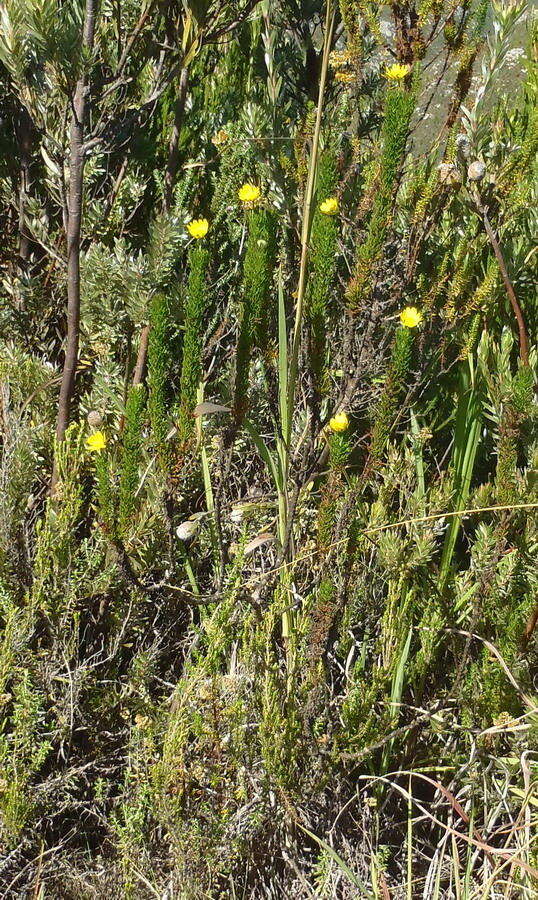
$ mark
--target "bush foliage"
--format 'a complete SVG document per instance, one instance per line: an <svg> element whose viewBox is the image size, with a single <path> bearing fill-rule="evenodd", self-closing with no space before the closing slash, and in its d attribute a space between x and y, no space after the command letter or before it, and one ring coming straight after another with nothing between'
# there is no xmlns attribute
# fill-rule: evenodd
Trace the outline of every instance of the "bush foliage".
<svg viewBox="0 0 538 900"><path fill-rule="evenodd" d="M535 16L529 3L494 0L420 0L382 5L365 0L118 3L5 0L0 11L0 220L5 237L0 263L0 878L4 897L69 898L533 898L538 888L536 832L537 734L538 505L536 240L538 119Z"/></svg>

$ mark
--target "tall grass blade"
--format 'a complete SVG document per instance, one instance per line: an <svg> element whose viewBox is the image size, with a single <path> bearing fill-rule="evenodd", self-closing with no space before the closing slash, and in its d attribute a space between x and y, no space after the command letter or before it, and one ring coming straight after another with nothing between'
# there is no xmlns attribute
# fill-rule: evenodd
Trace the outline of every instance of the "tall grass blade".
<svg viewBox="0 0 538 900"><path fill-rule="evenodd" d="M373 900L374 896L368 889L360 877L350 869L348 865L328 843L301 824L297 823L299 828L321 847L327 854L338 866L351 884L359 890L363 896Z"/></svg>
<svg viewBox="0 0 538 900"><path fill-rule="evenodd" d="M463 366L461 372L458 403L456 415L452 463L453 483L453 507L456 511L465 509L469 495L482 424L482 399L473 373L471 358L469 358L468 364ZM445 540L441 560L439 581L441 590L445 589L449 579L457 539L461 525L461 518L457 515L451 521Z"/></svg>

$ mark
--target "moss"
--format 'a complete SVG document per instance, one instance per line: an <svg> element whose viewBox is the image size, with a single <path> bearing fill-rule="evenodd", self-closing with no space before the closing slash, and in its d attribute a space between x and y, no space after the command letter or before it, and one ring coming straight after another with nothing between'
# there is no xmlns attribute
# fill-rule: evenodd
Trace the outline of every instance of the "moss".
<svg viewBox="0 0 538 900"><path fill-rule="evenodd" d="M140 475L139 471L141 462L144 418L146 398L146 393L143 384L132 387L126 404L125 419L125 427L122 444L118 494L119 520L119 530L122 535L127 533L138 504L138 499L136 494Z"/></svg>
<svg viewBox="0 0 538 900"><path fill-rule="evenodd" d="M398 406L398 402L406 386L410 363L414 337L410 329L401 326L397 330L386 380L374 417L370 448L371 458L375 461L380 460L384 452L390 431Z"/></svg>
<svg viewBox="0 0 538 900"><path fill-rule="evenodd" d="M196 403L197 394L202 375L203 332L204 316L208 303L208 294L206 282L206 273L209 256L208 249L195 243L190 249L188 262L189 272L184 308L184 330L180 387L180 402L178 427L180 444L184 444L194 433L195 424L193 414Z"/></svg>
<svg viewBox="0 0 538 900"><path fill-rule="evenodd" d="M397 187L398 177L403 160L408 136L409 125L415 102L415 93L398 86L391 86L386 90L381 138L381 159L378 188L375 198L365 241L360 246L357 254L354 276L348 287L347 294L348 305L355 310L371 288L373 274L381 255L388 233L391 219L393 198Z"/></svg>
<svg viewBox="0 0 538 900"><path fill-rule="evenodd" d="M153 298L150 308L150 329L148 349L148 411L153 439L159 458L161 466L167 467L170 460L170 450L167 439L170 429L170 416L169 391L171 371L170 336L170 317L169 308L166 298L159 294Z"/></svg>

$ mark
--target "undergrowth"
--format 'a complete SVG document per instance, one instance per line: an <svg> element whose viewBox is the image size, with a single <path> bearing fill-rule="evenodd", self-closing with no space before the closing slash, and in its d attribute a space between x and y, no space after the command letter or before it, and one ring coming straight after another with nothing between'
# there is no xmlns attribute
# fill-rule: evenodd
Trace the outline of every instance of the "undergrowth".
<svg viewBox="0 0 538 900"><path fill-rule="evenodd" d="M538 888L536 829L537 738L538 492L536 297L537 124L536 21L526 3L424 2L372 4L368 0L102 5L8 0L0 21L0 218L5 234L0 315L0 883L7 898L470 898L534 898ZM76 332L75 377L66 430L60 424L70 336ZM71 315L77 292L75 257L79 265L80 323ZM78 196L82 232L72 231ZM518 65L513 88L504 82Z"/></svg>

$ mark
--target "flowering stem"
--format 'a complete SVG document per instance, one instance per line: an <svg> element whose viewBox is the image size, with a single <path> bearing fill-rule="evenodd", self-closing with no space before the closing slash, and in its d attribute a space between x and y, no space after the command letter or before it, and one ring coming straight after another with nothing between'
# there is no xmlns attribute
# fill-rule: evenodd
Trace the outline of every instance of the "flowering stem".
<svg viewBox="0 0 538 900"><path fill-rule="evenodd" d="M180 553L183 558L184 567L194 595L199 598L200 592L192 566L188 549L185 547L180 547Z"/></svg>
<svg viewBox="0 0 538 900"><path fill-rule="evenodd" d="M65 355L59 394L56 429L57 442L63 441L70 419L71 407L75 391L75 381L79 355L80 325L80 260L83 207L85 154L83 146L85 122L89 92L87 66L83 66L76 85L74 95L71 99L72 109L70 136L68 204L66 231L67 261L67 308L66 312L67 328ZM90 56L93 50L98 9L97 0L86 0L81 40L81 49ZM58 476L56 461L53 466L51 493L54 494Z"/></svg>
<svg viewBox="0 0 538 900"><path fill-rule="evenodd" d="M218 526L215 521L215 507L214 496L207 452L204 442L203 427L203 416L201 414L196 417L195 425L197 446L200 450L201 464L204 487L206 508L209 514L209 528L211 541L216 560L222 558L221 549L216 530ZM198 406L202 404L204 399L204 382L203 379L199 382L196 400Z"/></svg>
<svg viewBox="0 0 538 900"><path fill-rule="evenodd" d="M334 25L335 15L328 0L326 9L325 28L325 33L315 126L313 136L303 211L301 238L301 254L299 280L291 352L288 387L287 418L285 440L287 451L286 477L289 464L289 452L292 422L297 376L302 324L304 311L304 302L307 279L308 246L311 216L311 207L315 181L323 105L330 50Z"/></svg>
<svg viewBox="0 0 538 900"><path fill-rule="evenodd" d="M287 484L289 469L292 422L298 369L298 365L307 278L308 248L311 218L311 209L316 173L324 95L328 68L328 63L334 25L335 14L332 10L331 0L327 0L323 53L316 116L304 202L301 235L301 254L299 279L289 371L287 381L286 414L281 410L283 440L280 453L283 472L283 490L279 494L279 532L281 539L288 533L289 524L288 519ZM292 609L282 612L282 632L286 645L287 667L288 674L287 691L291 694L295 659L293 643L294 626ZM289 590L289 576L285 569L281 575L283 591Z"/></svg>

